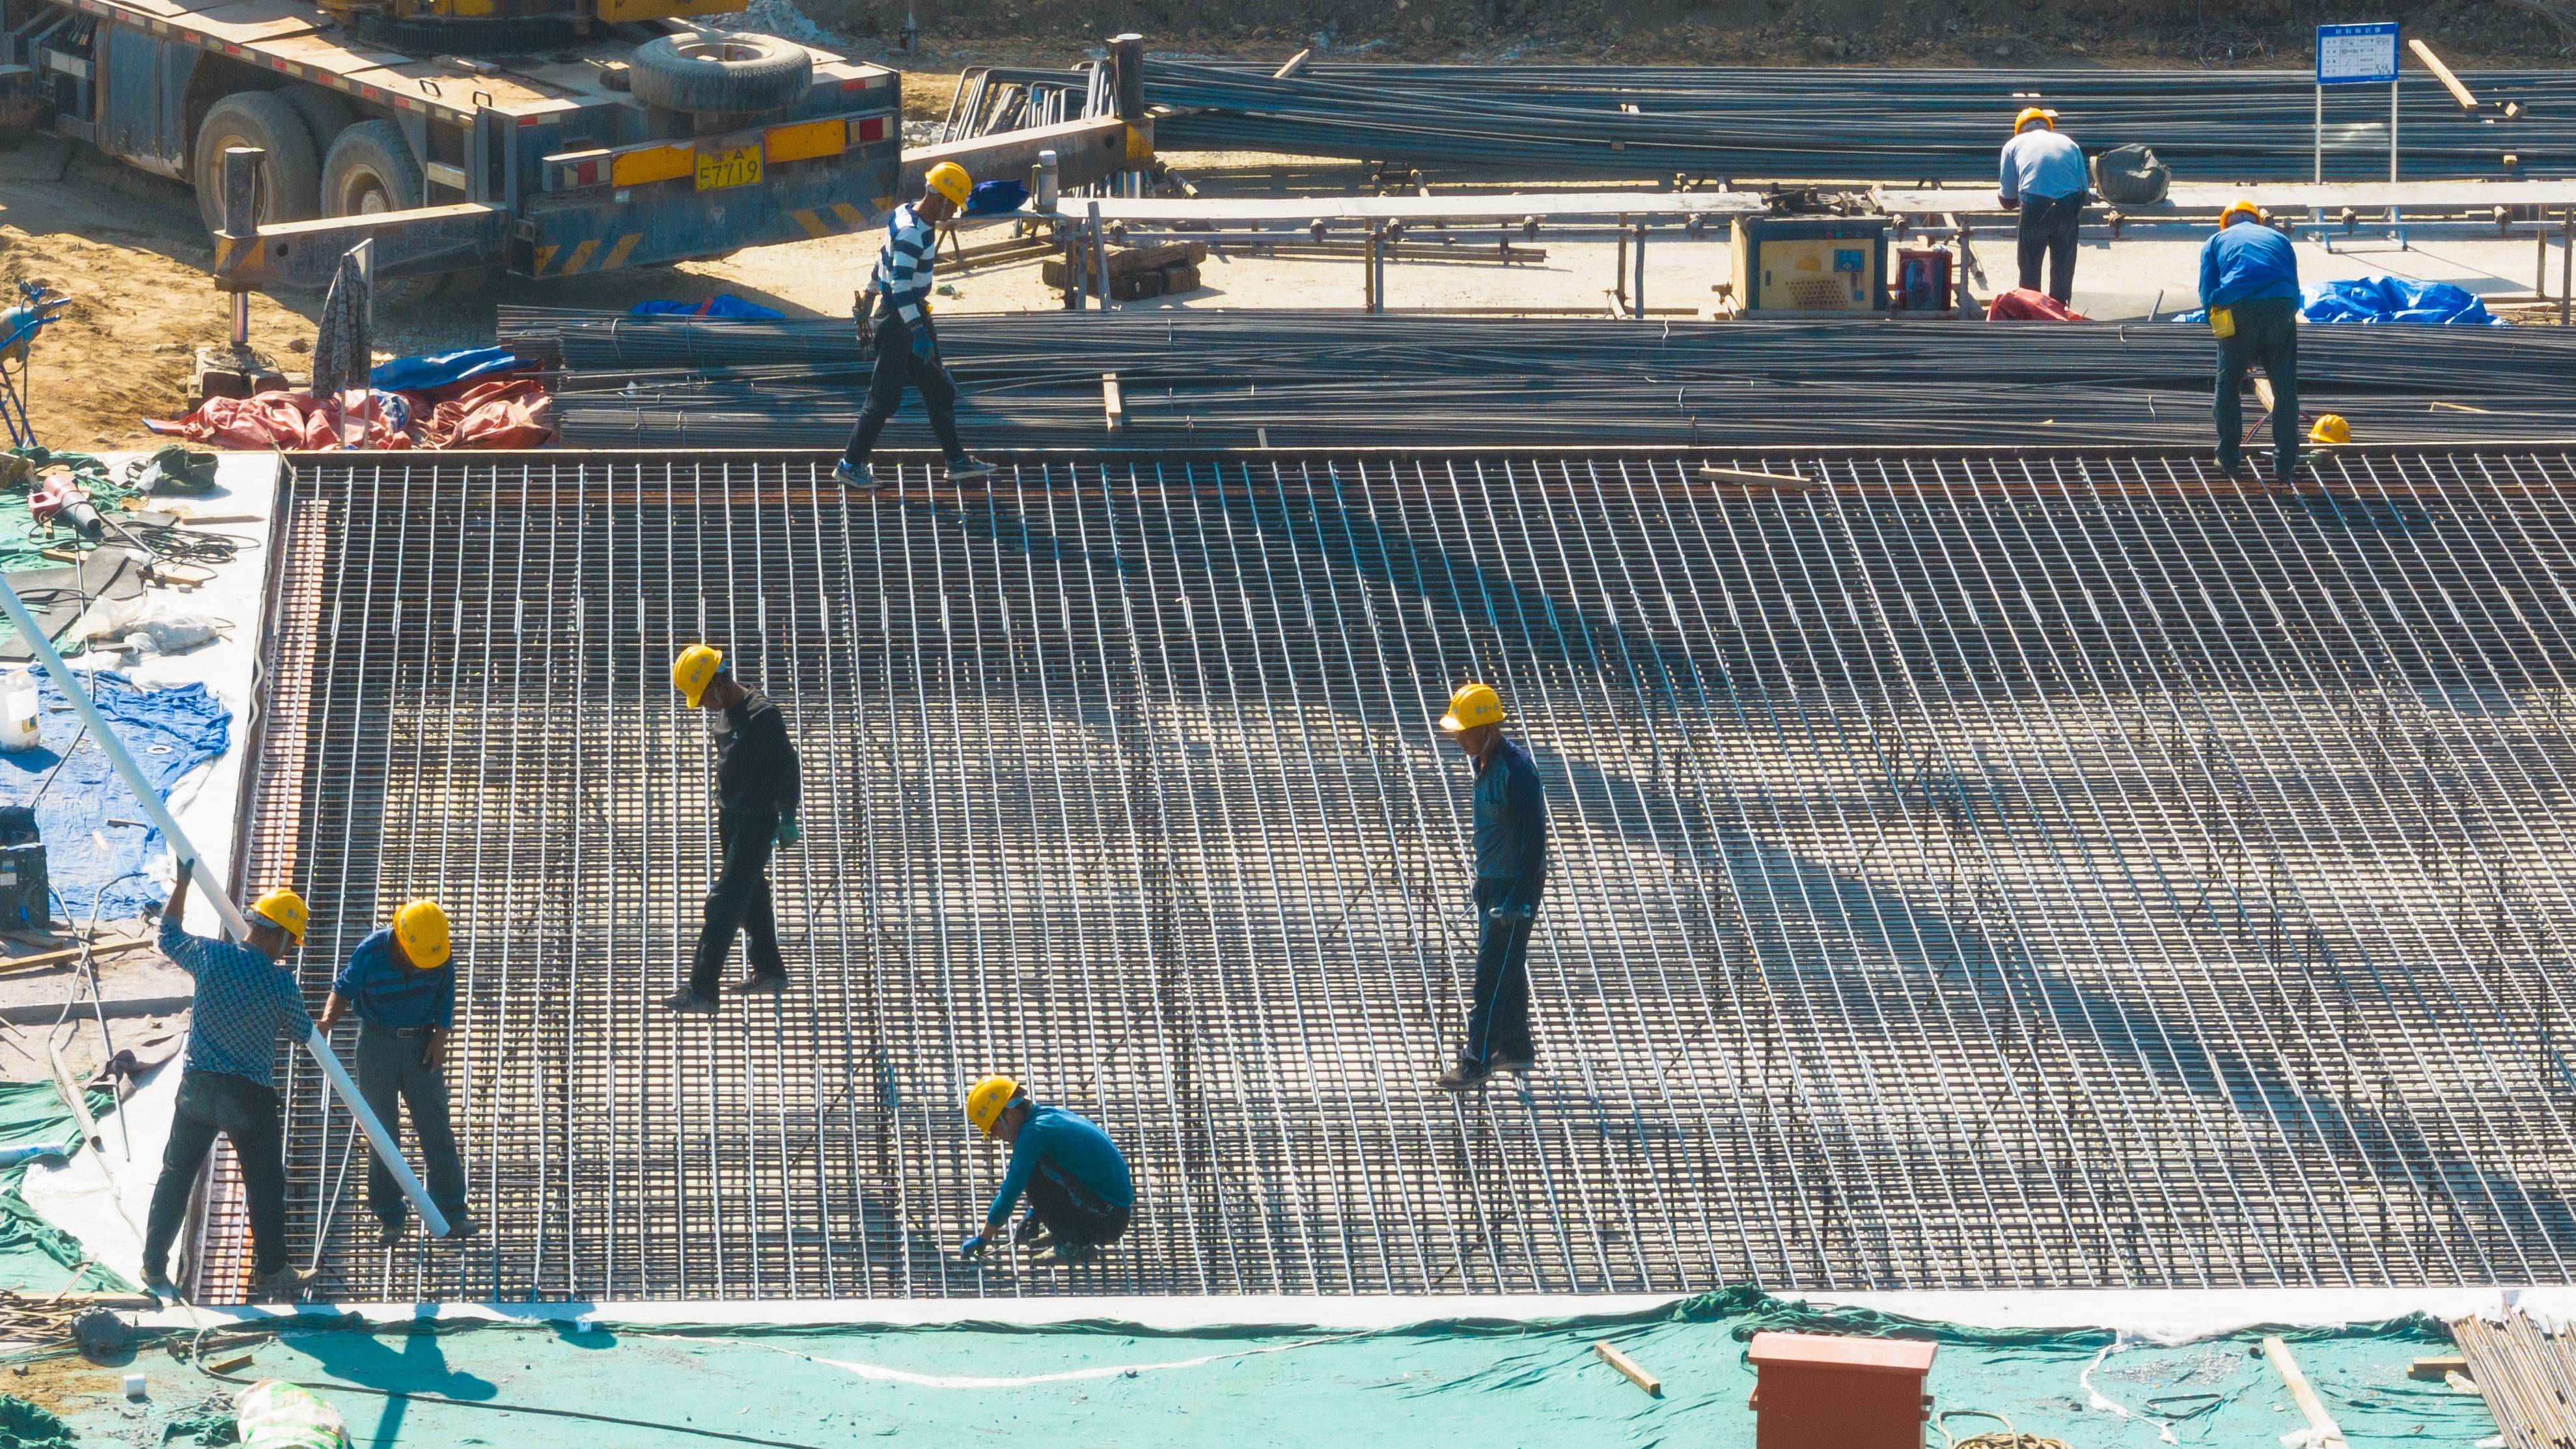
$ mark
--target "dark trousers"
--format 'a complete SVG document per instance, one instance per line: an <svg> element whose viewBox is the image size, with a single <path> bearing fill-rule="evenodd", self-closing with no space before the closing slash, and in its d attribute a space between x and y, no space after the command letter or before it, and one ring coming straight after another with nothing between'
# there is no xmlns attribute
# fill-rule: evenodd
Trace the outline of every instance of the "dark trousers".
<svg viewBox="0 0 2576 1449"><path fill-rule="evenodd" d="M718 821L722 863L705 899L703 928L695 951L691 987L701 996L714 997L719 975L738 931L748 933L748 961L753 972L766 976L786 975L778 945L771 890L767 872L780 818L774 813L725 812Z"/></svg>
<svg viewBox="0 0 2576 1449"><path fill-rule="evenodd" d="M2274 479L2286 485L2294 475L2300 438L2298 423L2297 348L2298 303L2284 297L2236 303L2233 307L2234 335L2220 339L2214 406L2221 461L2234 468L2240 460L2243 437L2242 384L2248 367L2259 362L2273 388Z"/></svg>
<svg viewBox="0 0 2576 1449"><path fill-rule="evenodd" d="M1131 1209L1109 1204L1086 1185L1057 1169L1052 1162L1042 1161L1027 1183L1026 1196L1032 1213L1045 1224L1057 1242L1080 1246L1102 1246L1116 1242L1129 1227Z"/></svg>
<svg viewBox="0 0 2576 1449"><path fill-rule="evenodd" d="M184 1073L178 1090L161 1173L152 1195L142 1263L148 1274L164 1271L198 1174L219 1133L231 1141L244 1184L253 1241L254 1273L263 1279L287 1265L288 1251L278 1096L273 1089L234 1075L190 1070Z"/></svg>
<svg viewBox="0 0 2576 1449"><path fill-rule="evenodd" d="M364 1023L358 1048L356 1078L362 1095L389 1133L399 1134L399 1107L407 1107L424 1162L430 1198L451 1221L463 1214L466 1204L465 1178L451 1119L443 1067L425 1066L420 1058L428 1043L427 1028L415 1029L408 1036L393 1028ZM408 1203L395 1175L371 1152L368 1201L377 1218L390 1224L403 1221Z"/></svg>
<svg viewBox="0 0 2576 1449"><path fill-rule="evenodd" d="M945 457L953 462L966 456L953 419L958 390L937 358L935 340L931 357L916 357L912 350L910 330L898 315L889 314L876 324L874 336L875 364L867 397L845 452L845 460L854 468L866 461L880 433L897 408L907 385L919 392Z"/></svg>
<svg viewBox="0 0 2576 1449"><path fill-rule="evenodd" d="M1486 912L1510 895L1512 881L1481 878L1474 884L1473 899L1482 929L1474 992L1467 1018L1462 1059L1482 1065L1498 1057L1527 1060L1533 1056L1528 1020L1528 984L1526 956L1533 923L1529 921L1495 921Z"/></svg>
<svg viewBox="0 0 2576 1449"><path fill-rule="evenodd" d="M2020 205L2017 240L2020 288L2039 291L2043 256L2049 272L2047 294L2062 303L2070 302L2084 194L2056 198L2024 197Z"/></svg>

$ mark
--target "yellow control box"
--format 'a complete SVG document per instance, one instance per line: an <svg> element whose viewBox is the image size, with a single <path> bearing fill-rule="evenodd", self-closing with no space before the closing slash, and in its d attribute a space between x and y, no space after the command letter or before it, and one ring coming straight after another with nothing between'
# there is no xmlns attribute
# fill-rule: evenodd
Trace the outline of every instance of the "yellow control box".
<svg viewBox="0 0 2576 1449"><path fill-rule="evenodd" d="M1745 314L1869 313L1886 311L1888 223L1885 217L1738 217L1732 227L1735 296Z"/></svg>

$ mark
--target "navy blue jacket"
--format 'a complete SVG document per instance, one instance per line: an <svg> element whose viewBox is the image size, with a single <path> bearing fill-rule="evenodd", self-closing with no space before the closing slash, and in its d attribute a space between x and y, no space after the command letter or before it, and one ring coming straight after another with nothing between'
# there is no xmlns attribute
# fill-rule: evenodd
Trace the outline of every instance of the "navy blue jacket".
<svg viewBox="0 0 2576 1449"><path fill-rule="evenodd" d="M1517 743L1504 738L1478 770L1472 797L1476 873L1479 881L1510 881L1509 895L1499 904L1504 910L1535 908L1545 874L1548 828L1542 785L1530 754Z"/></svg>

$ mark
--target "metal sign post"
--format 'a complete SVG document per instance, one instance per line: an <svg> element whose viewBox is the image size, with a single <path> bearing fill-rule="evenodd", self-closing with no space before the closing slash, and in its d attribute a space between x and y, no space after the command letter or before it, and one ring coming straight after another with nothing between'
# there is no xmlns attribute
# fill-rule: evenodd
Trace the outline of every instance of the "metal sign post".
<svg viewBox="0 0 2576 1449"><path fill-rule="evenodd" d="M2322 25L2316 29L2316 100L2314 181L2322 184L2323 100L2326 87L2383 83L2391 85L2390 181L2398 180L2398 52L2399 26L2394 22L2381 23Z"/></svg>
<svg viewBox="0 0 2576 1449"><path fill-rule="evenodd" d="M15 590L0 575L0 610L16 625L33 656L48 672L146 813L170 843L179 861L193 861L196 883L211 900L232 938L245 941L251 932L247 919L190 841L117 736L108 725ZM367 1103L317 1027L308 1034L305 1046L416 1209L432 1236L445 1238L450 1226L400 1152L399 1146Z"/></svg>

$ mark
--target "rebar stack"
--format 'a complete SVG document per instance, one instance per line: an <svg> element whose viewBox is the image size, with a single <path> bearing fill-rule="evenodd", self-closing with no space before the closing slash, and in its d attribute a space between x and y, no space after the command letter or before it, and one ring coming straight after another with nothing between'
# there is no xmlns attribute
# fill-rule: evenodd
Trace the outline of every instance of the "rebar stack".
<svg viewBox="0 0 2576 1449"><path fill-rule="evenodd" d="M463 1037L451 1071L482 1242L378 1249L350 1128L299 1061L284 1078L293 1225L349 1299L1182 1293L2566 1282L2576 1253L2576 1075L2569 1071L2576 458L2489 448L2333 453L2313 498L2239 489L2180 452L1029 454L961 493L907 461L873 493L840 490L818 454L334 455L289 463L265 670L267 732L247 794L245 879L296 881L315 909L303 967L312 989L401 898L435 895L456 922ZM804 841L775 867L792 991L706 1019L666 1015L713 863L709 739L667 683L676 648L704 637L784 705L805 755ZM1454 1100L1428 1088L1455 1045L1474 942L1466 903L1468 770L1430 727L1452 684L1495 682L1548 782L1554 870L1532 950L1538 1073ZM995 1069L1099 1120L1132 1154L1142 1203L1127 1242L1080 1270L956 1261L1003 1167L962 1119L965 1087ZM1826 480L1802 491L1737 488L1704 464Z"/></svg>
<svg viewBox="0 0 2576 1449"><path fill-rule="evenodd" d="M2508 1309L2500 1322L2473 1316L2450 1325L2467 1361L2469 1374L2497 1419L2505 1449L2567 1449L2576 1443L2576 1335L2564 1330L2553 1334L2520 1309Z"/></svg>
<svg viewBox="0 0 2576 1449"><path fill-rule="evenodd" d="M1147 74L1148 99L1184 112L1157 123L1159 146L1329 156L1423 166L1507 166L1523 173L1841 178L1990 177L2013 116L2026 105L2049 107L2090 152L2138 142L2152 146L2180 177L2213 181L2307 179L2314 164L2314 78L2308 71L2092 70L1316 65L1282 80L1265 68L1156 61ZM2576 78L2557 70L2464 74L2483 109L2466 117L2443 88L2418 71L2401 82L2400 149L2407 177L2561 176L2576 165ZM2374 86L2369 99L2329 97L2323 162L2329 178L2388 178L2388 97Z"/></svg>
<svg viewBox="0 0 2576 1449"><path fill-rule="evenodd" d="M999 447L1316 447L1586 444L1595 440L1699 446L2044 442L2209 445L2213 345L2204 327L2165 323L1943 327L1873 321L1618 322L1614 320L1141 311L942 317L942 351L963 392L960 423L971 445ZM510 308L500 317L503 341L566 368L556 409L566 441L584 446L839 446L848 434L868 367L846 321L732 322ZM2318 327L2301 333L2302 406L2345 415L2363 441L2439 443L2464 438L2559 438L2570 432L2565 399L2576 394L2576 333L2540 328ZM899 447L930 444L920 411L903 408L887 436ZM1123 405L1120 432L1110 433L1102 388L1114 373Z"/></svg>

